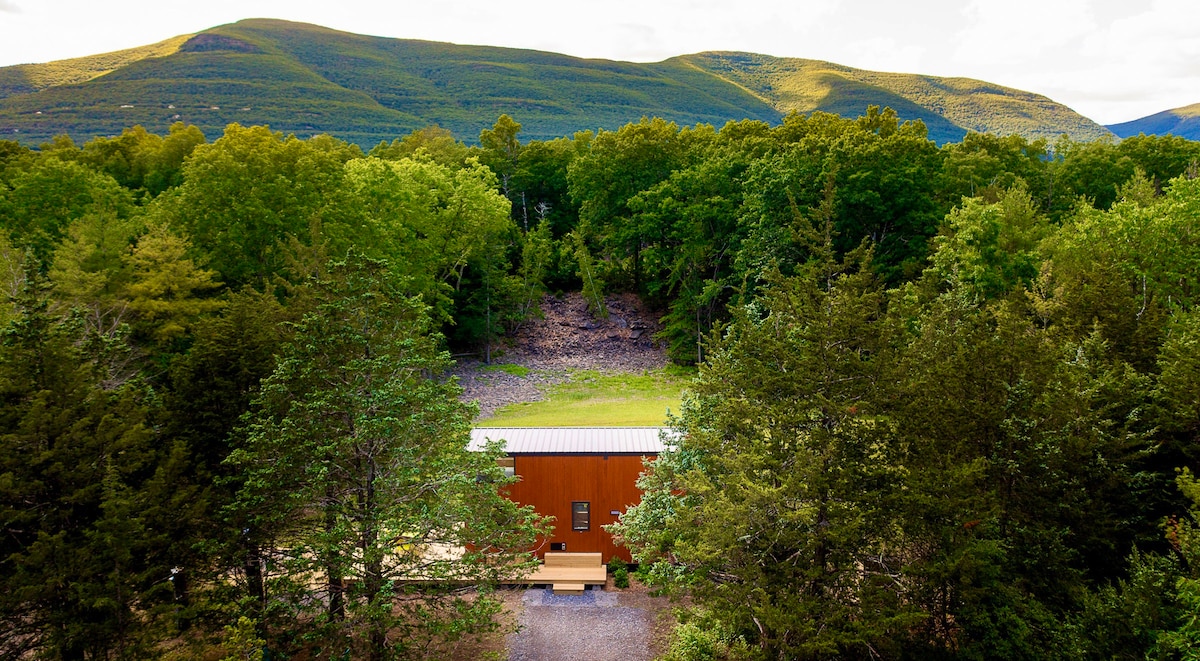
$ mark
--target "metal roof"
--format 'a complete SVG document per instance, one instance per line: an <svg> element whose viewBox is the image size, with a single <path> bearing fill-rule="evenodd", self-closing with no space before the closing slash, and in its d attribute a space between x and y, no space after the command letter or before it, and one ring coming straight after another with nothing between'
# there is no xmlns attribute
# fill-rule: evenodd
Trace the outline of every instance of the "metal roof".
<svg viewBox="0 0 1200 661"><path fill-rule="evenodd" d="M470 450L480 450L489 439L506 441L505 448L509 454L658 454L664 450L663 436L668 437L674 434L669 429L657 427L560 427L554 428L509 427L505 428L474 428L471 432Z"/></svg>

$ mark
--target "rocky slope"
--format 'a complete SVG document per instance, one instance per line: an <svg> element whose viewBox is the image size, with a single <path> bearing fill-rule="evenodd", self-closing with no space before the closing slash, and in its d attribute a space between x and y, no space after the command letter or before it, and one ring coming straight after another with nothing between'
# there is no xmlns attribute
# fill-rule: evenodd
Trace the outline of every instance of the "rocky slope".
<svg viewBox="0 0 1200 661"><path fill-rule="evenodd" d="M605 301L610 315L605 320L597 320L588 312L586 302L578 292L557 297L548 296L541 302L542 318L528 321L493 358L493 363L517 365L528 369L528 374L522 376L486 366L476 359L462 358L454 371L464 389L464 401L477 401L484 416L507 404L540 400L546 388L569 378L572 370L590 370L640 372L665 367L668 362L664 349L652 338L660 329L656 315L645 307L636 296L629 294L610 296Z"/></svg>

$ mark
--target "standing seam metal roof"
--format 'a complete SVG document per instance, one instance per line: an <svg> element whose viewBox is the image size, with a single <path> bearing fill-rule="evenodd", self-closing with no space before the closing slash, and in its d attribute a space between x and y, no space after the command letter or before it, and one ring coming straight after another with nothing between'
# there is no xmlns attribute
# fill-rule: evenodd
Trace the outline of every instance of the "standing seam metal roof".
<svg viewBox="0 0 1200 661"><path fill-rule="evenodd" d="M469 450L481 450L488 440L504 440L507 453L514 454L657 454L664 450L664 437L668 438L673 434L669 429L657 427L566 427L550 428L509 427L505 428L472 428Z"/></svg>

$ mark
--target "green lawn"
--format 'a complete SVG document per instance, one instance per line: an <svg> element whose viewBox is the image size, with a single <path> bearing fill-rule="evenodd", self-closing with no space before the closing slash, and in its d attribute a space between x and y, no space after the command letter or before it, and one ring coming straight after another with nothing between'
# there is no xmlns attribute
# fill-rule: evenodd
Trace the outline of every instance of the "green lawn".
<svg viewBox="0 0 1200 661"><path fill-rule="evenodd" d="M516 427L615 426L658 426L666 423L667 411L678 414L683 390L695 374L693 369L669 368L665 370L640 374L617 374L588 371L574 372L569 381L552 387L543 401L505 406L493 416L476 423L481 427Z"/></svg>

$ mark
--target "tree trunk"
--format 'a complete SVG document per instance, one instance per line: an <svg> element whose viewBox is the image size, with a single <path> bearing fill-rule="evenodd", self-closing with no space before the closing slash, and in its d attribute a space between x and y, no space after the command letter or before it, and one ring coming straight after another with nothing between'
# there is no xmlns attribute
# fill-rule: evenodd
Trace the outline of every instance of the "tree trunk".
<svg viewBox="0 0 1200 661"><path fill-rule="evenodd" d="M370 609L368 640L370 661L384 661L386 654L386 637L387 619L374 612L377 609L390 607L377 602L383 587L382 564L382 549L379 549L379 532L376 524L377 518L377 504L375 496L375 480L377 476L377 468L373 459L368 459L368 469L365 494L362 504L362 514L363 528L361 542L364 565L364 594Z"/></svg>
<svg viewBox="0 0 1200 661"><path fill-rule="evenodd" d="M262 569L262 561L261 550L257 544L249 543L246 547L246 553L243 565L243 571L246 578L248 595L256 606L256 620L261 624L266 605L265 584Z"/></svg>
<svg viewBox="0 0 1200 661"><path fill-rule="evenodd" d="M327 587L329 596L328 613L331 619L335 621L343 621L345 617L344 583L340 568L336 560L336 552L330 552L334 554L329 556L326 563ZM326 532L332 534L336 526L336 519L333 509L327 506L325 517ZM327 492L327 496L332 503L332 494Z"/></svg>
<svg viewBox="0 0 1200 661"><path fill-rule="evenodd" d="M176 614L175 622L180 631L190 630L191 618L186 615L191 604L190 597L190 589L189 572L183 569L176 571L172 569L171 581L173 588L173 598L176 605Z"/></svg>

